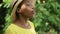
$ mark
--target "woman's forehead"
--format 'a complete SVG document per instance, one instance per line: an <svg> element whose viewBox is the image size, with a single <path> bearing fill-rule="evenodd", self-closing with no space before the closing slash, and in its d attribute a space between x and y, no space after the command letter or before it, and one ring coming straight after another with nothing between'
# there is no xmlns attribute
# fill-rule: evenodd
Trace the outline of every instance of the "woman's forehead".
<svg viewBox="0 0 60 34"><path fill-rule="evenodd" d="M24 0L24 2L31 2L31 0Z"/></svg>
<svg viewBox="0 0 60 34"><path fill-rule="evenodd" d="M33 5L31 0L24 0L23 3L24 4L29 4Z"/></svg>
<svg viewBox="0 0 60 34"><path fill-rule="evenodd" d="M26 1L31 1L29 0L23 0Z"/></svg>

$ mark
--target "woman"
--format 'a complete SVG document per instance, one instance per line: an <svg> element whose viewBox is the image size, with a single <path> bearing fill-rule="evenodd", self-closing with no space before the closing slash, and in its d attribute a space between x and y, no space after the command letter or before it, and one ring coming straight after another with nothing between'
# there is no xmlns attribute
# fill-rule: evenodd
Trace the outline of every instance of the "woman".
<svg viewBox="0 0 60 34"><path fill-rule="evenodd" d="M29 21L29 18L32 18L34 14L34 1L36 0L12 0L11 3L11 8L12 10L11 15L11 19L12 23L13 24L9 25L4 34L36 34L33 23Z"/></svg>

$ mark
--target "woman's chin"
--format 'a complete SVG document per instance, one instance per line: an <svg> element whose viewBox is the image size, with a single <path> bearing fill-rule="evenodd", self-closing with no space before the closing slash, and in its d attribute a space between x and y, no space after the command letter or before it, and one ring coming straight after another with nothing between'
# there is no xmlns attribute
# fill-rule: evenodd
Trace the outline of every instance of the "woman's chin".
<svg viewBox="0 0 60 34"><path fill-rule="evenodd" d="M33 18L35 16L33 15L28 18Z"/></svg>

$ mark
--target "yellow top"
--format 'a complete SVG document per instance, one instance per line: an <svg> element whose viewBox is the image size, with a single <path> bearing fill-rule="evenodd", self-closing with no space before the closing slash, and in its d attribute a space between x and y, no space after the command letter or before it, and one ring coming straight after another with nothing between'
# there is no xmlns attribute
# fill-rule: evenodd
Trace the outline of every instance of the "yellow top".
<svg viewBox="0 0 60 34"><path fill-rule="evenodd" d="M31 28L30 29L26 29L16 26L18 25L11 24L7 29L4 34L36 34L33 23L31 22L29 22L31 26Z"/></svg>

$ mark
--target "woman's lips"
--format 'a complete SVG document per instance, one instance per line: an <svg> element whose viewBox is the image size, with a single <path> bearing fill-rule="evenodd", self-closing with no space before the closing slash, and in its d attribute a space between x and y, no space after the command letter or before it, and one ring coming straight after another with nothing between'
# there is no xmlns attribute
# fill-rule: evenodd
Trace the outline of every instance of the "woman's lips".
<svg viewBox="0 0 60 34"><path fill-rule="evenodd" d="M32 11L32 14L34 14L34 11Z"/></svg>

